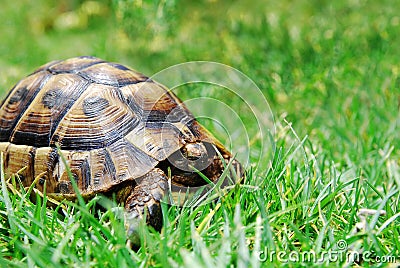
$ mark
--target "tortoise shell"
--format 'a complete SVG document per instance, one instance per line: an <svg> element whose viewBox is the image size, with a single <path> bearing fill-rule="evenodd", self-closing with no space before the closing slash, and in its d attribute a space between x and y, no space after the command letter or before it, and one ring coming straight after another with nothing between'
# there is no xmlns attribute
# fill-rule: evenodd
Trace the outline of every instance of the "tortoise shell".
<svg viewBox="0 0 400 268"><path fill-rule="evenodd" d="M167 173L168 159L179 151L186 143L201 141L216 148L227 160L231 157L230 153L210 134L201 126L178 98L164 86L133 70L119 64L107 62L93 57L79 57L60 61L50 62L17 83L11 90L0 107L0 150L4 155L4 166L7 174L18 173L24 185L30 185L35 178L39 178L37 186L41 191L46 183L46 193L57 193L66 195L74 193L65 164L61 161L57 145L71 170L80 191L84 195L108 191L126 181L136 180L158 166ZM222 172L221 166L215 161L203 171L214 181ZM198 185L199 181L193 182L194 176L185 176L182 171L175 183L183 185Z"/></svg>

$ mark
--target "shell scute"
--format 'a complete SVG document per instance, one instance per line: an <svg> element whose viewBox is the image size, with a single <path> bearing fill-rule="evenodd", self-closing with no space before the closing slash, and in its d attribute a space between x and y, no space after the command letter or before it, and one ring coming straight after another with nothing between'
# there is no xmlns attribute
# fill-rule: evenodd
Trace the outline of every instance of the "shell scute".
<svg viewBox="0 0 400 268"><path fill-rule="evenodd" d="M18 83L10 92L6 98L3 102L0 108L0 141L9 141L11 134L19 120L23 116L25 111L28 107L33 101L35 97L49 78L51 77L47 72L43 71L38 73L34 75L29 76Z"/></svg>
<svg viewBox="0 0 400 268"><path fill-rule="evenodd" d="M46 183L46 191L50 193L57 192L56 187L59 179L58 175L53 172L55 167L59 160L59 156L56 148L46 147L37 147L34 160L34 176L35 178L41 175L41 179L43 179ZM42 187L44 186L39 186Z"/></svg>
<svg viewBox="0 0 400 268"><path fill-rule="evenodd" d="M51 65L46 65L42 68L46 69L50 72L54 74L63 73L77 73L81 70L88 67L104 62L105 61L94 57L86 56L81 56L83 57L79 57L68 59L64 61L53 62Z"/></svg>
<svg viewBox="0 0 400 268"><path fill-rule="evenodd" d="M119 87L130 84L134 84L148 80L149 78L140 73L127 68L122 70L121 65L116 65L106 62L105 62L89 66L88 67L78 71L77 73L83 77L95 83L106 85L115 86Z"/></svg>
<svg viewBox="0 0 400 268"><path fill-rule="evenodd" d="M137 178L147 173L158 164L158 161L135 146L128 141L124 138L111 144L107 149L114 164L116 172L116 177L117 181L122 181L128 178Z"/></svg>
<svg viewBox="0 0 400 268"><path fill-rule="evenodd" d="M113 185L116 180L117 182L116 175L116 169L113 161L111 158L110 154L106 148L102 148L96 149L90 151L92 181L91 183L93 191L99 191L105 187L105 185Z"/></svg>
<svg viewBox="0 0 400 268"><path fill-rule="evenodd" d="M17 144L22 144L40 147L46 147L50 146L51 137L58 124L62 119L64 115L73 104L85 90L88 85L87 81L76 75L72 74L61 74L52 76L45 84L37 94L34 100L30 104L15 127L10 139L10 142Z"/></svg>
<svg viewBox="0 0 400 268"><path fill-rule="evenodd" d="M35 147L22 145L16 145L11 143L7 146L6 157L4 163L4 169L6 174L14 174L18 173L20 179L23 183L32 184L34 177L34 171L33 166L36 149Z"/></svg>
<svg viewBox="0 0 400 268"><path fill-rule="evenodd" d="M138 124L139 120L138 116L126 105L120 92L114 87L96 84L90 84L89 88L82 95L72 106L58 125L51 140L52 145L59 143L62 148L70 150L88 150L106 147L125 136L128 133Z"/></svg>

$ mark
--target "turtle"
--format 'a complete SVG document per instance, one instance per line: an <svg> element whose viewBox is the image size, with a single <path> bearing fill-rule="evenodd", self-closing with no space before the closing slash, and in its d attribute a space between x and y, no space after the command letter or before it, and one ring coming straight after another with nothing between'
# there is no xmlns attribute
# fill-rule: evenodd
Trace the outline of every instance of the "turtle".
<svg viewBox="0 0 400 268"><path fill-rule="evenodd" d="M162 228L162 215L160 204L168 191L184 192L190 188L194 189L212 183L217 184L228 164L239 175L242 171L241 165L225 147L208 131L200 124L179 98L163 85L140 73L121 64L110 62L91 56L81 56L63 60L53 61L42 66L13 86L0 106L0 151L3 156L5 174L17 174L23 186L29 186L34 182L37 189L56 199L76 199L73 180L83 198L91 198L96 194L112 195L125 206L126 219L143 219L157 230ZM128 224L127 230L131 235L138 227L134 224ZM226 185L226 181L219 186Z"/></svg>

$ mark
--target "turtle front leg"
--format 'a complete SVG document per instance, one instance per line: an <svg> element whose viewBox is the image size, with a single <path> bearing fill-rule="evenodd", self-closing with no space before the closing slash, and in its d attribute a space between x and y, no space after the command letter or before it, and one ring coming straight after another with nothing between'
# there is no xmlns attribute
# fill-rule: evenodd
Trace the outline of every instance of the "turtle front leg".
<svg viewBox="0 0 400 268"><path fill-rule="evenodd" d="M161 230L163 220L160 202L163 198L166 192L168 183L166 174L160 168L156 168L136 180L137 184L126 200L125 205L125 223L127 226L128 236L132 243L138 245L140 240L138 233L138 228L139 222L146 214L146 222L157 230Z"/></svg>

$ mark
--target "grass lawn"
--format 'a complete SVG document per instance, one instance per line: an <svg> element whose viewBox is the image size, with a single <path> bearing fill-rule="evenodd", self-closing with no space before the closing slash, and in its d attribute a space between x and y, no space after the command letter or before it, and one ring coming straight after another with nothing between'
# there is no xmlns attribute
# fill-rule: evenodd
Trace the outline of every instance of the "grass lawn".
<svg viewBox="0 0 400 268"><path fill-rule="evenodd" d="M262 122L264 115L253 113L243 102L256 100L242 88L244 100L217 90L217 86L187 85L177 89L177 94L185 100L202 97L219 100L238 112L249 137L250 163L245 180L216 201L195 207L163 206L164 226L160 234L145 225L141 226L142 246L136 251L126 247L125 229L118 213L109 201L99 196L84 205L67 202L56 208L45 206L50 200L38 196L35 204L29 201L28 193L5 187L6 178L1 178L0 205L0 267L17 267L260 267L284 264L288 266L390 266L400 262L400 115L400 2L392 0L371 1L365 0L339 1L234 1L204 0L192 2L179 0L163 1L79 1L22 0L3 2L0 11L0 94L2 98L17 81L48 61L82 55L91 55L130 66L148 75L155 74L170 66L190 61L207 61L218 62L237 69L257 85L262 97L253 104L266 113L271 109L274 119L273 136L259 135L257 122ZM235 138L232 147L246 145L242 139ZM204 110L198 101L192 106L200 114ZM217 132L219 127L206 120L205 125ZM267 152L259 159L262 143ZM232 117L224 116L220 120L231 121ZM107 208L100 211L94 208L99 205ZM263 98L269 105L263 106Z"/></svg>

